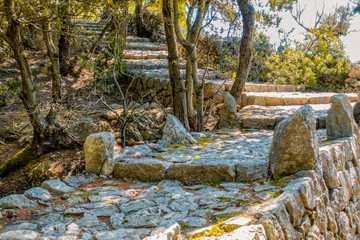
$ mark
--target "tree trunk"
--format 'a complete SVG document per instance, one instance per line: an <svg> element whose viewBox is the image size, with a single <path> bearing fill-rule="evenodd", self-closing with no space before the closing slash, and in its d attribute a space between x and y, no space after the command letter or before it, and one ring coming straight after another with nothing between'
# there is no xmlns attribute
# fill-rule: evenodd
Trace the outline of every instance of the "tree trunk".
<svg viewBox="0 0 360 240"><path fill-rule="evenodd" d="M53 42L50 24L49 20L45 17L43 21L43 34L45 43L48 51L48 55L50 60L50 65L52 80L52 102L51 107L46 119L48 125L55 123L57 114L59 110L60 106L61 94L61 80L60 76L59 57L55 46Z"/></svg>
<svg viewBox="0 0 360 240"><path fill-rule="evenodd" d="M143 21L143 15L142 4L143 4L142 0L135 0L136 7L135 8L135 20L137 32L137 36L140 37L150 37L150 33L145 29Z"/></svg>
<svg viewBox="0 0 360 240"><path fill-rule="evenodd" d="M71 50L71 36L72 24L69 11L70 4L69 0L64 0L62 4L59 8L59 12L61 20L61 28L59 41L58 45L59 53L59 69L61 76L65 76L74 72L73 71L74 66L71 62L70 60Z"/></svg>
<svg viewBox="0 0 360 240"><path fill-rule="evenodd" d="M32 145L34 149L40 144L44 131L44 126L45 122L40 112L39 107L40 102L38 98L37 93L35 86L33 82L32 75L26 53L24 50L21 40L20 31L21 33L21 24L15 13L13 0L4 0L4 7L6 18L8 22L8 27L6 33L1 35L11 48L14 54L14 57L19 67L21 76L22 84L22 91L20 97L22 100L29 117L31 123L34 129Z"/></svg>
<svg viewBox="0 0 360 240"><path fill-rule="evenodd" d="M233 85L230 91L231 95L236 99L237 103L240 99L241 94L243 90L249 74L251 66L253 46L253 37L255 25L255 11L252 5L252 0L237 0L242 16L243 20L243 33L240 46L239 63L237 70L236 77Z"/></svg>
<svg viewBox="0 0 360 240"><path fill-rule="evenodd" d="M195 3L197 8L195 20L192 25L192 19L195 6L191 5L189 11L187 18L187 33L186 40L183 36L180 28L179 19L180 14L179 13L178 2L174 0L173 12L174 10L174 20L175 30L177 38L184 48L185 48L187 57L186 60L187 61L186 68L186 86L188 106L188 114L191 126L191 127L197 131L201 131L204 129L203 98L203 91L202 84L199 84L197 74L198 71L197 64L196 47L202 24L205 15L212 0L200 0ZM196 116L193 106L192 96L193 94L193 87L195 88L196 102Z"/></svg>
<svg viewBox="0 0 360 240"><path fill-rule="evenodd" d="M186 93L187 113L188 117L190 126L193 130L195 130L196 122L196 113L194 109L193 101L194 93L194 84L192 74L193 70L192 69L193 67L191 59L191 55L187 54L186 61L186 76L185 85Z"/></svg>
<svg viewBox="0 0 360 240"><path fill-rule="evenodd" d="M104 37L106 33L110 28L113 24L113 17L106 25L103 29L102 31L96 40L93 44L90 51L90 57L94 54L97 47L100 43Z"/></svg>
<svg viewBox="0 0 360 240"><path fill-rule="evenodd" d="M163 0L163 11L165 30L166 38L168 49L168 55L170 83L172 87L172 93L174 114L184 126L188 130L190 129L189 124L186 108L186 94L185 89L184 82L180 75L179 62L178 51L176 43L176 39L174 30L172 8L172 0Z"/></svg>

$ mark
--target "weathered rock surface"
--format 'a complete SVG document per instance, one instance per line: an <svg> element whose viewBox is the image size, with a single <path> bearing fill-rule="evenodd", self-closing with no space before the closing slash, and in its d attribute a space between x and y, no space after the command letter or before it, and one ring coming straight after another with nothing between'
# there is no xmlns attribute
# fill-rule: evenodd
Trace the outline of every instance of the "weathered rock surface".
<svg viewBox="0 0 360 240"><path fill-rule="evenodd" d="M177 144L184 144L195 143L197 142L188 131L187 131L176 117L170 114L168 114L167 119L165 126L163 130L163 136L161 140L158 143L166 145Z"/></svg>
<svg viewBox="0 0 360 240"><path fill-rule="evenodd" d="M100 174L100 172L105 161L113 157L114 151L114 145L115 137L113 133L109 132L100 132L102 133L97 133L89 135L87 138L84 145L85 156L85 160L86 164L85 167L88 172L96 174Z"/></svg>
<svg viewBox="0 0 360 240"><path fill-rule="evenodd" d="M13 194L0 199L0 207L6 209L11 209L15 208L20 209L33 208L38 206L38 205L37 201L34 201L27 198L23 195L19 194Z"/></svg>
<svg viewBox="0 0 360 240"><path fill-rule="evenodd" d="M312 109L309 105L305 105L294 113L292 116L280 122L276 127L269 155L270 174L275 178L279 178L285 176L290 175L302 170L316 169L318 163L317 163L319 152L319 148L316 133L316 121Z"/></svg>
<svg viewBox="0 0 360 240"><path fill-rule="evenodd" d="M124 177L138 180L146 182L150 181L151 182L160 181L164 179L165 173L171 164L157 159L146 158L144 159L134 159L116 163L114 169L114 175L117 177L124 178Z"/></svg>
<svg viewBox="0 0 360 240"><path fill-rule="evenodd" d="M331 97L332 105L328 112L327 119L326 117L327 133L328 139L336 139L345 137L349 137L353 135L356 129L358 130L353 116L352 109L349 99L345 94L342 93Z"/></svg>
<svg viewBox="0 0 360 240"><path fill-rule="evenodd" d="M351 69L348 75L349 75L350 78L356 79L360 79L360 66L358 65L354 65Z"/></svg>
<svg viewBox="0 0 360 240"><path fill-rule="evenodd" d="M75 188L69 186L59 179L51 179L53 180L48 180L43 182L41 186L43 188L48 190L52 192L59 193L66 193L71 192L75 190Z"/></svg>
<svg viewBox="0 0 360 240"><path fill-rule="evenodd" d="M47 190L43 188L38 187L34 187L34 188L29 189L26 191L24 193L25 196L31 199L33 199L45 201L50 200L52 197L51 193Z"/></svg>
<svg viewBox="0 0 360 240"><path fill-rule="evenodd" d="M219 128L231 128L235 126L236 124L236 116L237 118L236 111L236 106L237 106L235 98L229 93L226 93L225 95L223 109L222 107L219 124Z"/></svg>

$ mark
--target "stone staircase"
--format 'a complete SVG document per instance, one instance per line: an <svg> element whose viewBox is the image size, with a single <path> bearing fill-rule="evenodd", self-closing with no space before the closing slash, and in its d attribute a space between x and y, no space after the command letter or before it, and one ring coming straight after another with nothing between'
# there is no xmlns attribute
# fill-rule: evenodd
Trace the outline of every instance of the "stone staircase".
<svg viewBox="0 0 360 240"><path fill-rule="evenodd" d="M331 97L337 93L325 92L297 92L295 85L258 84L254 83L246 83L245 90L241 98L241 109L239 113L239 126L243 128L272 129L283 119L290 115L304 104L310 104L314 109L317 116L318 124L318 128L324 128L326 120L326 112L330 107ZM127 47L125 53L126 65L128 73L137 76L135 84L135 90L142 95L146 94L150 96L150 101L157 99L161 103L167 106L171 105L171 89L169 77L167 58L167 46L163 44L151 43L148 39L129 36L127 39ZM205 77L206 81L204 87L204 98L205 104L210 101L215 97L215 105L222 105L224 92L230 91L233 83L233 79L227 79L227 75L210 70ZM180 64L181 74L185 76L185 61L180 58ZM357 94L347 94L351 102L356 102L357 98ZM198 76L201 80L204 76L204 69L199 69Z"/></svg>

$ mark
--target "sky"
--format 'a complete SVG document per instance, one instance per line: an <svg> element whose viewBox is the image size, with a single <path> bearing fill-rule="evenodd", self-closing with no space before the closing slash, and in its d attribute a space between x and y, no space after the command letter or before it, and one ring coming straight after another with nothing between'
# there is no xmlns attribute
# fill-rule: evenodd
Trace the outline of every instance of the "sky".
<svg viewBox="0 0 360 240"><path fill-rule="evenodd" d="M351 1L347 0L299 0L300 7L305 9L304 10L302 17L304 25L309 27L314 26L314 23L316 16L317 9L320 12L324 3L325 8L324 9L325 14L328 13L333 12L336 6L345 5ZM351 26L350 33L346 36L342 38L344 45L346 53L349 57L352 62L360 61L360 14L356 14L351 21ZM289 12L281 12L279 15L283 18L279 26L289 32L293 28L295 28L294 32L290 35L290 38L299 40L300 41L303 39L304 29L300 27L292 17ZM272 29L264 29L263 31L270 37L270 41L276 45L278 45L279 41L279 37L276 28ZM266 0L259 0L264 2L268 0Z"/></svg>

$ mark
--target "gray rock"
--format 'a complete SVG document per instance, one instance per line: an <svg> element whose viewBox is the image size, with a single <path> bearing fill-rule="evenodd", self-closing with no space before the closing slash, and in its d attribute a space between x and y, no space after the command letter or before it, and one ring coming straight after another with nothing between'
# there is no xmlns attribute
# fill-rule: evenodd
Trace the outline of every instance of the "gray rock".
<svg viewBox="0 0 360 240"><path fill-rule="evenodd" d="M72 205L76 205L85 201L84 200L82 197L76 197L74 198L70 198L65 200L65 203L74 206Z"/></svg>
<svg viewBox="0 0 360 240"><path fill-rule="evenodd" d="M171 201L169 205L169 208L174 211L181 212L188 212L189 210L194 211L198 209L199 207L199 206L195 201L197 200L191 195L186 195L184 196L180 195L176 195Z"/></svg>
<svg viewBox="0 0 360 240"><path fill-rule="evenodd" d="M141 199L139 200L131 201L123 204L120 206L121 212L126 213L124 214L128 213L140 210L140 209L149 208L157 205L152 201L145 199Z"/></svg>
<svg viewBox="0 0 360 240"><path fill-rule="evenodd" d="M84 217L83 217L75 222L78 226L87 227L89 228L90 227L100 224L99 220L98 219L95 215L86 213L85 212Z"/></svg>
<svg viewBox="0 0 360 240"><path fill-rule="evenodd" d="M176 144L188 144L195 143L197 142L191 134L187 131L176 117L170 114L167 115L167 120L165 126L163 130L163 135L162 139L157 143L167 145Z"/></svg>
<svg viewBox="0 0 360 240"><path fill-rule="evenodd" d="M123 226L123 222L124 224L125 217L124 213L115 213L110 216L110 222L112 226L116 229L124 227Z"/></svg>
<svg viewBox="0 0 360 240"><path fill-rule="evenodd" d="M190 163L184 164L174 164L169 168L167 173L166 178L180 181L185 184L189 185L198 184L208 183L209 184L213 183L228 182L234 182L235 178L235 166L236 162L232 161L226 161L223 159L201 159Z"/></svg>
<svg viewBox="0 0 360 240"><path fill-rule="evenodd" d="M27 239L31 240L36 239L39 235L37 232L29 230L17 230L13 231L10 231L0 234L0 239L5 240L27 240Z"/></svg>
<svg viewBox="0 0 360 240"><path fill-rule="evenodd" d="M201 227L205 225L206 225L207 221L205 218L197 217L188 217L186 218L182 221L181 222L187 226L190 227Z"/></svg>
<svg viewBox="0 0 360 240"><path fill-rule="evenodd" d="M146 227L144 228L154 227L158 226L160 222L160 214L161 214L160 210L156 207L151 207L149 208L143 209L131 214L127 216L125 221L124 224L125 227L133 228L137 228Z"/></svg>
<svg viewBox="0 0 360 240"><path fill-rule="evenodd" d="M171 164L164 161L148 158L143 159L139 159L127 160L123 162L119 162L115 164L114 173L115 177L122 178L127 177L125 178L130 178L146 182L150 181L151 182L160 181L164 179L165 173Z"/></svg>
<svg viewBox="0 0 360 240"><path fill-rule="evenodd" d="M34 188L29 189L24 192L24 195L29 198L32 199L36 199L44 201L50 200L52 197L51 193L47 190L43 188L38 187L34 187Z"/></svg>
<svg viewBox="0 0 360 240"><path fill-rule="evenodd" d="M41 231L42 232L44 233L44 236L50 236L64 234L66 230L66 225L63 223L49 223L49 224L42 228Z"/></svg>
<svg viewBox="0 0 360 240"><path fill-rule="evenodd" d="M80 120L70 124L69 127L69 131L80 138L83 142L90 134L94 133L99 132L100 128L94 121L93 119L89 117L85 117Z"/></svg>
<svg viewBox="0 0 360 240"><path fill-rule="evenodd" d="M115 137L113 133L109 132L101 132L99 133L91 134L86 140L84 145L85 157L85 163L86 171L96 174L100 174L101 169L105 161L113 157L114 153L114 145Z"/></svg>
<svg viewBox="0 0 360 240"><path fill-rule="evenodd" d="M299 109L291 116L280 122L276 127L274 134L269 155L269 160L270 172L274 178L279 178L285 176L290 175L302 170L309 170L316 169L319 163L318 164L319 147L316 132L316 121L312 109L309 105L305 105Z"/></svg>
<svg viewBox="0 0 360 240"><path fill-rule="evenodd" d="M34 201L27 198L24 195L20 194L13 194L0 199L0 207L6 209L13 209L15 208L24 209L37 207L38 205L37 201Z"/></svg>
<svg viewBox="0 0 360 240"><path fill-rule="evenodd" d="M175 223L168 228L164 228L156 232L152 233L152 236L147 237L142 240L182 240L181 231L180 227L178 223Z"/></svg>
<svg viewBox="0 0 360 240"><path fill-rule="evenodd" d="M108 231L100 232L96 233L96 239L107 240L121 239L122 240L139 240L141 239L140 236L148 235L149 234L151 230L145 229L127 229L124 228L120 229L112 231Z"/></svg>
<svg viewBox="0 0 360 240"><path fill-rule="evenodd" d="M222 107L219 124L219 128L231 128L235 126L236 122L236 106L237 106L235 98L229 93L226 93L225 95L223 109Z"/></svg>
<svg viewBox="0 0 360 240"><path fill-rule="evenodd" d="M84 214L85 210L84 208L67 208L64 212L64 216L68 217L71 216L82 216Z"/></svg>
<svg viewBox="0 0 360 240"><path fill-rule="evenodd" d="M94 215L98 217L109 217L115 213L119 212L119 210L117 206L111 205L111 206L100 208L94 209L90 211L89 212L89 213Z"/></svg>
<svg viewBox="0 0 360 240"><path fill-rule="evenodd" d="M138 158L147 156L151 154L152 152L152 151L147 145L143 144L144 145L137 145L129 147L125 147L125 148L121 150L120 154L122 154L126 155L127 158Z"/></svg>
<svg viewBox="0 0 360 240"><path fill-rule="evenodd" d="M53 180L48 180L43 182L41 186L41 187L46 189L52 192L59 193L67 193L75 191L75 188L69 186L59 179L51 179Z"/></svg>
<svg viewBox="0 0 360 240"><path fill-rule="evenodd" d="M343 93L332 96L331 99L332 103L331 107L328 111L326 122L327 130L327 138L332 140L345 137L351 137L356 128L358 132L358 128L356 125L352 112L352 108L349 99L347 95Z"/></svg>
<svg viewBox="0 0 360 240"><path fill-rule="evenodd" d="M22 223L15 225L13 225L5 227L5 231L23 230L35 230L37 228L37 224L26 222L27 223Z"/></svg>
<svg viewBox="0 0 360 240"><path fill-rule="evenodd" d="M80 233L81 230L79 226L75 223L71 223L67 226L66 231L66 233L71 234L76 234L76 235Z"/></svg>
<svg viewBox="0 0 360 240"><path fill-rule="evenodd" d="M72 187L76 188L84 184L87 184L95 180L93 177L86 176L82 175L78 176L71 176L63 181L68 185Z"/></svg>
<svg viewBox="0 0 360 240"><path fill-rule="evenodd" d="M268 176L268 165L267 161L263 160L254 159L250 161L240 161L236 166L236 172L237 172L236 176L236 180L237 182L250 183L256 181L260 182L266 180Z"/></svg>

